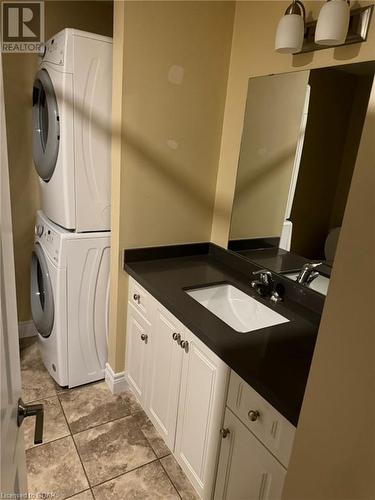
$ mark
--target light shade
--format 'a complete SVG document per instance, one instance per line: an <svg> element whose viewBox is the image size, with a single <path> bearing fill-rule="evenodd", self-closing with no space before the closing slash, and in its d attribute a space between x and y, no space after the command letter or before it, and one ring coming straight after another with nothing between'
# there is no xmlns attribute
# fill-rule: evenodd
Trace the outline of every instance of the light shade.
<svg viewBox="0 0 375 500"><path fill-rule="evenodd" d="M285 14L280 20L277 28L275 42L275 50L281 53L296 53L300 51L303 45L304 33L304 21L302 16L298 14Z"/></svg>
<svg viewBox="0 0 375 500"><path fill-rule="evenodd" d="M315 34L315 43L321 45L325 45L329 46L340 45L344 43L348 32L350 17L350 7L346 0L328 0L323 6L319 14Z"/></svg>

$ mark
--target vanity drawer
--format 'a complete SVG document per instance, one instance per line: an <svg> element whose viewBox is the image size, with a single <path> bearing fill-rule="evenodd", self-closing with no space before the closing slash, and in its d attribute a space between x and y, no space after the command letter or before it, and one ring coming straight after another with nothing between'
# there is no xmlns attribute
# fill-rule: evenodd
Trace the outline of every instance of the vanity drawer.
<svg viewBox="0 0 375 500"><path fill-rule="evenodd" d="M138 283L131 277L129 277L129 302L151 323L151 302L152 298L148 292Z"/></svg>
<svg viewBox="0 0 375 500"><path fill-rule="evenodd" d="M231 373L227 404L228 406L246 426L271 452L287 469L289 461L295 433L295 427L286 419L239 376L232 369Z"/></svg>

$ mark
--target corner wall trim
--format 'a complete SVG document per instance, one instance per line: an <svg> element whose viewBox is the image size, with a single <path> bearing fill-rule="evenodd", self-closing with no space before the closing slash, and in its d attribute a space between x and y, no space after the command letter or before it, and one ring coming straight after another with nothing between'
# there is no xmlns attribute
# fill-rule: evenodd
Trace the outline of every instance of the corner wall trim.
<svg viewBox="0 0 375 500"><path fill-rule="evenodd" d="M118 394L128 389L128 385L125 372L121 372L115 373L112 369L108 362L106 363L105 374L105 380L112 394Z"/></svg>
<svg viewBox="0 0 375 500"><path fill-rule="evenodd" d="M37 335L37 331L32 320L27 321L19 322L18 325L19 338L23 338L36 336Z"/></svg>

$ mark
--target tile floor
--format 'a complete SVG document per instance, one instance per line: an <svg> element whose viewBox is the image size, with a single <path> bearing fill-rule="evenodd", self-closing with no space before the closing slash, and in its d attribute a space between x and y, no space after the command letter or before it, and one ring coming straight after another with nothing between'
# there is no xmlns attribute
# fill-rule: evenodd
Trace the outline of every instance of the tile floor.
<svg viewBox="0 0 375 500"><path fill-rule="evenodd" d="M196 493L152 424L129 390L118 396L112 395L103 381L72 389L64 389L58 386L45 369L39 354L36 337L21 339L21 367L23 398L25 402L43 402L45 411L44 432L44 442L40 445L33 445L34 419L26 419L24 425L29 493L35 495L43 493L52 494L55 500L70 498L76 500L134 500L171 499L198 500Z"/></svg>

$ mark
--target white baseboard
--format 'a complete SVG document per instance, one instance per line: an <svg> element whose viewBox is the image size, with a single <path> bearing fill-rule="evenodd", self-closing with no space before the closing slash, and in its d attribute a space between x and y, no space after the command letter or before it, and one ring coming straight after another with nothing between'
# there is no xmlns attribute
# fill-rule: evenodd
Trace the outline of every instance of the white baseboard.
<svg viewBox="0 0 375 500"><path fill-rule="evenodd" d="M19 338L23 338L36 336L37 335L37 331L34 324L32 320L28 321L20 322L18 324Z"/></svg>
<svg viewBox="0 0 375 500"><path fill-rule="evenodd" d="M115 373L112 369L108 362L106 363L105 374L105 380L112 394L118 394L125 391L129 388L126 378L125 372L121 372Z"/></svg>

